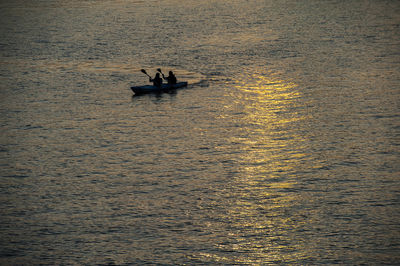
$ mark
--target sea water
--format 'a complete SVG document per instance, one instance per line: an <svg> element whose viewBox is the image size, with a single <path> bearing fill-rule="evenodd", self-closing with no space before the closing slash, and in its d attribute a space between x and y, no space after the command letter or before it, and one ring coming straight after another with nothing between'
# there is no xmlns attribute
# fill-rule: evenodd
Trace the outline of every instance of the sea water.
<svg viewBox="0 0 400 266"><path fill-rule="evenodd" d="M227 265L272 264L397 264L400 259L400 179L399 145L400 139L399 105L400 101L400 2L388 0L313 1L231 0L117 0L56 0L24 1L0 2L0 130L0 264L124 265L141 264L185 265L223 264ZM150 84L148 78L139 70L144 69L153 77L157 68L174 71L179 81L189 81L189 87L168 93L134 96L129 86Z"/></svg>

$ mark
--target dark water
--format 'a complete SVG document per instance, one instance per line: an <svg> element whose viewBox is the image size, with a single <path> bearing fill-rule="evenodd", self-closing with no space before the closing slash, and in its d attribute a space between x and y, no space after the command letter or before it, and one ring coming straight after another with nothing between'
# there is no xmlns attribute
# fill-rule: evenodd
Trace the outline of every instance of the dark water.
<svg viewBox="0 0 400 266"><path fill-rule="evenodd" d="M0 8L0 94L1 100L0 181L0 264L188 264L365 264L369 265L396 264L400 259L400 164L399 160L400 130L399 112L400 94L400 1L345 1L193 0L137 1L132 0L40 1L20 1L1 1ZM139 69L144 68L153 75L159 66L165 71L175 70L179 80L188 80L191 86L172 93L133 97L129 86L149 83Z"/></svg>

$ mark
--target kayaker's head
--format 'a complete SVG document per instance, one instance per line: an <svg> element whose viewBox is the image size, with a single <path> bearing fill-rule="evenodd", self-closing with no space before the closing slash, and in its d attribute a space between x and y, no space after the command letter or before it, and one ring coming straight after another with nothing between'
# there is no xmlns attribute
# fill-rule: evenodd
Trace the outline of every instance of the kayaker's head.
<svg viewBox="0 0 400 266"><path fill-rule="evenodd" d="M169 71L169 73L170 77L172 75L174 75L172 71Z"/></svg>

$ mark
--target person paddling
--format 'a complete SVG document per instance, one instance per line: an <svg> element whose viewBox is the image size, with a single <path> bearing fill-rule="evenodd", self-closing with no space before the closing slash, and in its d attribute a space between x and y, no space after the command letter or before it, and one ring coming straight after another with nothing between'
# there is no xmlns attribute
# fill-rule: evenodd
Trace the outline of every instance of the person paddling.
<svg viewBox="0 0 400 266"><path fill-rule="evenodd" d="M156 73L156 75L154 79L153 80L150 76L150 82L153 82L153 85L157 87L161 87L163 82L162 78L161 78L159 73Z"/></svg>
<svg viewBox="0 0 400 266"><path fill-rule="evenodd" d="M175 85L177 83L177 79L173 72L171 71L169 71L169 76L167 77L166 78L164 74L162 74L162 75L165 80L167 80L168 84L171 85Z"/></svg>

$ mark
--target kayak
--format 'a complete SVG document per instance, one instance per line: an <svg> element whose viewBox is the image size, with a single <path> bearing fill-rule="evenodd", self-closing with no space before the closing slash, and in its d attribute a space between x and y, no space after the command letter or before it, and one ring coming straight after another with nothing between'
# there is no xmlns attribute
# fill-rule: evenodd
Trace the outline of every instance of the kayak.
<svg viewBox="0 0 400 266"><path fill-rule="evenodd" d="M179 82L173 85L167 84L162 84L161 88L153 85L135 86L131 87L132 91L136 94L140 94L156 92L165 92L171 90L180 88L185 87L188 85L188 82Z"/></svg>

